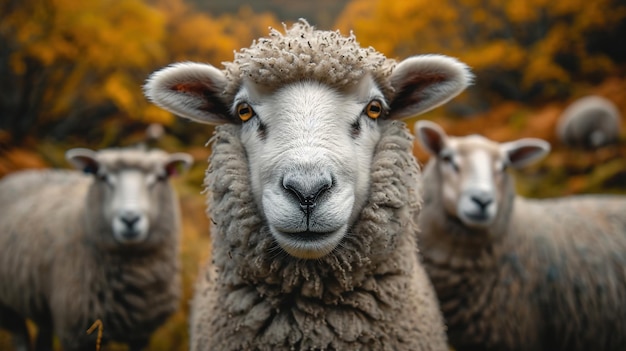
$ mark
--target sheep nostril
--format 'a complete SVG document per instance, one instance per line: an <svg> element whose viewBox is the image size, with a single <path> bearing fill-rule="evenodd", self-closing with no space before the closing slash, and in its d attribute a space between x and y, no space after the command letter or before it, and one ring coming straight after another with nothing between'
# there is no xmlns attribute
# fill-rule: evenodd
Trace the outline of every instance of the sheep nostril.
<svg viewBox="0 0 626 351"><path fill-rule="evenodd" d="M490 196L478 195L473 195L472 197L471 195L471 200L481 207L481 209L484 209L493 202L493 200Z"/></svg>
<svg viewBox="0 0 626 351"><path fill-rule="evenodd" d="M489 198L486 198L472 197L472 201L474 201L479 206L484 209L486 207L493 202L493 200Z"/></svg>
<svg viewBox="0 0 626 351"><path fill-rule="evenodd" d="M140 220L140 216L137 214L125 214L120 217L120 218L123 223L129 228L132 229L136 223Z"/></svg>
<svg viewBox="0 0 626 351"><path fill-rule="evenodd" d="M286 177L283 181L283 187L290 192L294 194L297 198L301 209L307 213L307 216L316 207L318 198L326 191L331 188L332 182L329 176L327 180L325 177L313 179L308 179L300 177Z"/></svg>

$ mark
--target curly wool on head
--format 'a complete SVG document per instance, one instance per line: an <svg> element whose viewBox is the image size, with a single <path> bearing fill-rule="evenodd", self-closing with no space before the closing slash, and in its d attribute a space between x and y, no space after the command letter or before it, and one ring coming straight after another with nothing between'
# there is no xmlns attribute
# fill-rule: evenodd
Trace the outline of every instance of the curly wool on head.
<svg viewBox="0 0 626 351"><path fill-rule="evenodd" d="M244 79L250 79L255 83L274 90L289 83L313 77L320 82L341 89L354 85L367 73L372 74L373 78L380 87L386 98L390 97L393 91L388 79L396 63L371 47L365 48L361 47L352 32L348 37L342 36L339 31L329 32L317 30L302 18L290 28L285 27L285 34L275 29L271 29L269 38L263 38L253 42L249 48L244 48L235 53L234 62L223 62L228 83L225 93L228 101L235 95Z"/></svg>

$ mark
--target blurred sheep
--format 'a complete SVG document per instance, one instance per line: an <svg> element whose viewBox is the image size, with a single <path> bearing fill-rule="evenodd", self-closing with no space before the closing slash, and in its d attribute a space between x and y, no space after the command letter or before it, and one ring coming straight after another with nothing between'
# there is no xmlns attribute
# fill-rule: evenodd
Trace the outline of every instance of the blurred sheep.
<svg viewBox="0 0 626 351"><path fill-rule="evenodd" d="M450 137L435 123L420 120L416 125L416 133L423 148L432 155L424 173L425 203L418 220L421 228L419 243L425 266L437 292L448 327L449 340L456 350L525 350L529 351L580 350L626 350L626 197L602 195L575 196L555 199L533 200L516 195L512 176L507 172L507 168L520 168L544 156L549 150L549 144L539 139L527 138L505 143L498 143L476 135L464 137Z"/></svg>
<svg viewBox="0 0 626 351"><path fill-rule="evenodd" d="M606 145L618 142L620 137L620 113L614 103L607 99L599 96L586 96L575 101L566 108L559 118L557 125L557 136L560 141L566 145L573 147L592 149L598 148Z"/></svg>
<svg viewBox="0 0 626 351"><path fill-rule="evenodd" d="M12 332L17 350L29 350L31 345L25 321L27 317L37 323L36 349L51 350L53 333L58 336L64 350L95 350L95 335L86 335L86 330L99 318L103 323L103 339L128 343L131 350L138 350L147 345L150 336L179 306L180 286L178 254L180 225L178 199L167 178L189 167L192 161L190 156L182 153L168 154L162 150L124 149L107 149L96 152L86 149L71 149L66 154L68 161L83 172L64 170L22 171L11 174L0 181L0 314L0 326Z"/></svg>

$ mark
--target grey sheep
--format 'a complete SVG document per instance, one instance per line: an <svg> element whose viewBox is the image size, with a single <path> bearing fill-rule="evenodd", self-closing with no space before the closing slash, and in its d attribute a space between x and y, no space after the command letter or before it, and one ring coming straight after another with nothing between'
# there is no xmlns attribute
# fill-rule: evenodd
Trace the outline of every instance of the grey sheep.
<svg viewBox="0 0 626 351"><path fill-rule="evenodd" d="M424 172L424 206L419 218L420 229L419 242L426 269L435 287L448 327L449 340L456 350L526 350L531 351L626 350L626 197L603 195L583 195L549 199L529 199L516 195L512 176L507 171L507 167L520 168L540 158L549 151L549 144L539 139L528 138L505 143L498 143L476 135L464 137L450 137L435 123L420 120L415 127L420 145L432 155Z"/></svg>
<svg viewBox="0 0 626 351"><path fill-rule="evenodd" d="M581 148L593 149L618 142L620 137L620 122L621 116L619 111L613 102L601 96L586 96L575 101L566 108L561 115L557 123L557 136L560 141L566 145Z"/></svg>
<svg viewBox="0 0 626 351"><path fill-rule="evenodd" d="M200 277L191 308L191 350L447 350L444 326L433 289L417 259L415 237L417 229L413 219L421 204L421 173L412 152L412 136L401 120L441 105L465 89L471 76L465 65L451 58L435 55L412 57L397 64L371 48L361 48L353 35L345 37L338 32L316 30L302 19L283 34L275 30L234 55L235 61L226 63L223 71L207 64L179 63L152 74L145 87L146 95L156 104L176 114L202 123L221 124L212 140L212 154L205 181L209 216L212 220L212 261Z"/></svg>
<svg viewBox="0 0 626 351"><path fill-rule="evenodd" d="M38 330L35 346L37 350L51 350L53 334L57 335L64 350L96 350L96 333L87 336L86 330L99 318L103 324L103 339L128 343L131 350L138 350L147 345L150 334L178 309L180 292L178 251L179 243L179 206L176 194L167 178L188 167L192 161L190 156L182 153L168 154L160 150L147 151L133 148L103 149L97 152L86 149L70 149L66 154L68 161L83 172L59 169L22 171L7 175L0 182L0 326L12 332L17 351L30 350L32 346L24 319L29 318L37 324Z"/></svg>

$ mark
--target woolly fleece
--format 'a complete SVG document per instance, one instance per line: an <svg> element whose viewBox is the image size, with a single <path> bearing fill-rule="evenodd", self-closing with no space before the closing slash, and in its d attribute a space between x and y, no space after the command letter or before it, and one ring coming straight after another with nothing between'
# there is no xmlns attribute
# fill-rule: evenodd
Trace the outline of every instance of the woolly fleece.
<svg viewBox="0 0 626 351"><path fill-rule="evenodd" d="M151 220L150 236L141 245L122 247L112 239L110 223L102 220L98 186L92 186L95 178L77 171L55 170L17 172L4 178L0 183L0 283L0 322L16 328L25 316L36 323L45 349L52 346L52 327L64 350L95 350L97 332L87 336L86 330L99 318L104 324L104 342L111 340L130 343L132 350L145 345L154 331L179 307L180 281L178 252L179 242L179 209L173 188L165 182L153 188L156 220ZM150 170L159 154L127 150L124 154L119 151L105 151L101 156L107 158L111 167L129 165Z"/></svg>
<svg viewBox="0 0 626 351"><path fill-rule="evenodd" d="M332 253L317 260L298 260L281 251L275 242L251 195L247 157L238 136L240 127L232 125L219 126L212 142L213 151L205 180L208 197L208 213L212 220L213 264L200 279L192 306L191 350L448 350L440 311L431 285L416 256L416 240L417 226L414 220L421 207L421 172L412 154L412 136L401 121L381 121L382 137L373 156L370 196L356 223L342 242Z"/></svg>
<svg viewBox="0 0 626 351"><path fill-rule="evenodd" d="M563 112L559 118L556 129L559 140L568 146L575 147L592 149L619 142L620 136L620 124L621 115L616 105L610 100L601 96L592 95L578 99L569 105Z"/></svg>
<svg viewBox="0 0 626 351"><path fill-rule="evenodd" d="M424 172L425 189L423 210L420 214L420 245L425 267L436 289L448 327L448 337L452 346L457 350L547 351L560 350L626 350L626 216L626 198L615 196L581 196L540 200L526 199L515 195L514 181L509 174L505 179L505 192L496 221L491 229L486 231L474 231L466 227L457 219L446 215L441 200L441 178L434 161L430 161Z"/></svg>
<svg viewBox="0 0 626 351"><path fill-rule="evenodd" d="M253 42L249 48L244 48L235 53L234 62L224 62L226 77L229 83L226 88L224 101L232 101L243 80L247 79L272 90L293 82L314 78L321 83L340 89L353 85L361 79L365 73L370 73L389 102L393 91L388 79L397 61L388 58L371 47L362 49L352 32L349 37L342 36L340 32L319 31L302 19L290 28L285 27L285 35L275 29L271 29L269 38L263 38Z"/></svg>

